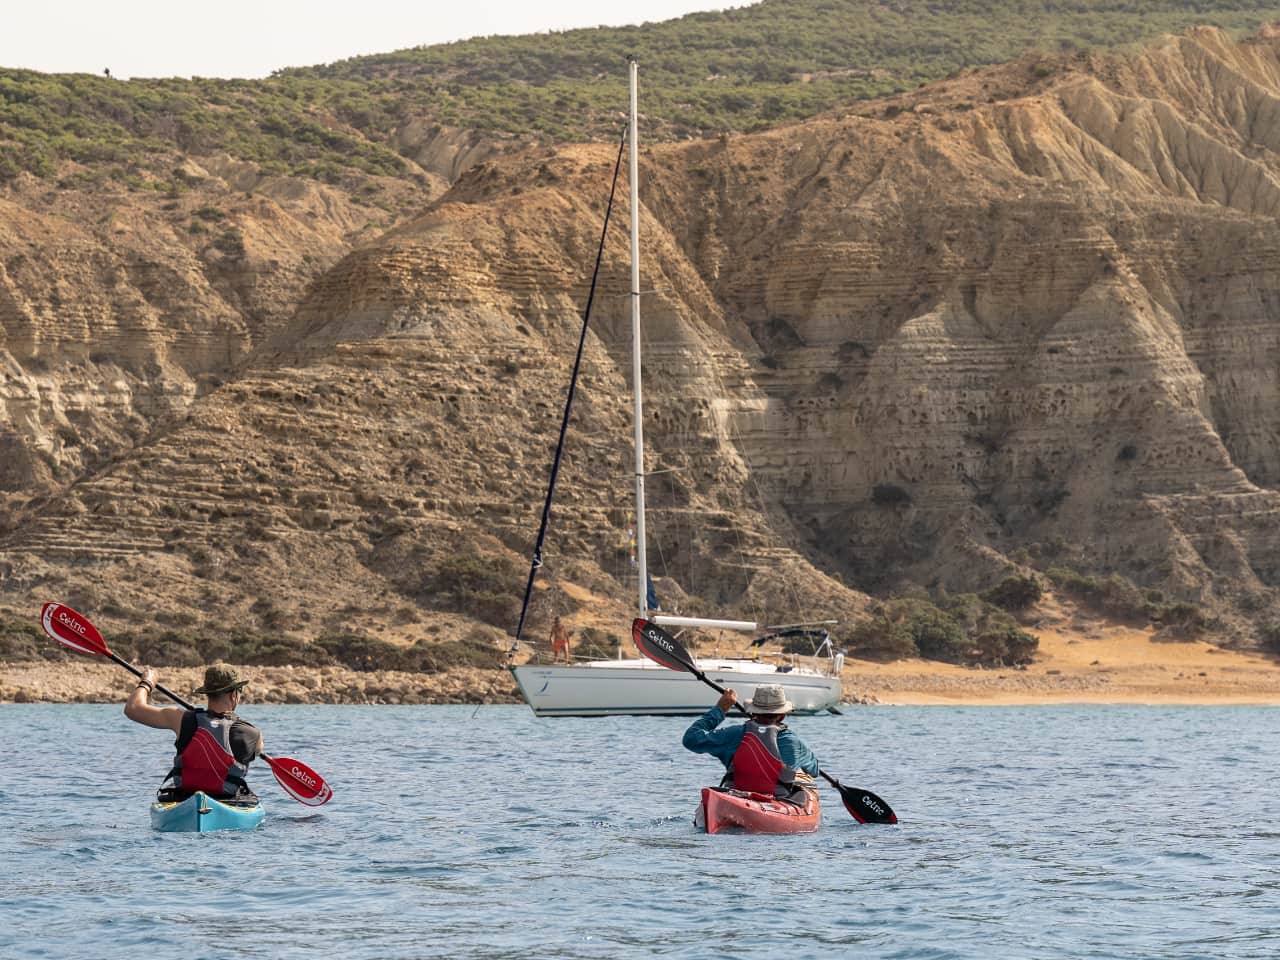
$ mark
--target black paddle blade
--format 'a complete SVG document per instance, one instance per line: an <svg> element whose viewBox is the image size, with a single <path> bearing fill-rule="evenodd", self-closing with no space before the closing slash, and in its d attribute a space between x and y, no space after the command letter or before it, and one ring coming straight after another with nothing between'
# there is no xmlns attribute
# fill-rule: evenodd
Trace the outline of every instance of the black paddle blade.
<svg viewBox="0 0 1280 960"><path fill-rule="evenodd" d="M697 667L688 652L662 628L644 619L638 618L633 621L633 640L643 655L669 669L698 673Z"/></svg>
<svg viewBox="0 0 1280 960"><path fill-rule="evenodd" d="M887 802L868 790L843 786L837 781L833 781L840 793L845 807L860 824L897 824L898 818Z"/></svg>

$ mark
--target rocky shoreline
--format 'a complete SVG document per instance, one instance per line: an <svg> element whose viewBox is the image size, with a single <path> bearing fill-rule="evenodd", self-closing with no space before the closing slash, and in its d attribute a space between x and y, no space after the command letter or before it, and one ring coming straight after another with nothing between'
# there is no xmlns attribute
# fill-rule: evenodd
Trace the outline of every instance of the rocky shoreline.
<svg viewBox="0 0 1280 960"><path fill-rule="evenodd" d="M1280 661L1260 653L1223 650L1204 642L1170 644L1155 641L1151 630L1108 628L1087 635L1042 629L1040 653L1030 666L983 670L917 659L882 663L848 660L843 673L844 703L851 705L1115 703L1206 704L1280 704ZM359 671L333 665L320 667L284 666L238 666L249 682L247 703L336 704L523 704L515 682L507 670L458 667L432 674L387 670ZM0 663L0 703L122 703L136 682L130 674L111 663L70 660ZM178 694L197 700L190 692L201 684L203 668L162 668L159 680Z"/></svg>
<svg viewBox="0 0 1280 960"><path fill-rule="evenodd" d="M246 691L246 703L401 704L462 704L523 702L508 671L459 667L431 675L387 670L357 671L342 667L247 666L237 668L251 682ZM0 664L0 703L123 703L137 680L115 664L37 661ZM203 668L173 668L160 670L160 683L188 699L201 700L190 693L202 683ZM163 696L155 698L157 703L167 702Z"/></svg>

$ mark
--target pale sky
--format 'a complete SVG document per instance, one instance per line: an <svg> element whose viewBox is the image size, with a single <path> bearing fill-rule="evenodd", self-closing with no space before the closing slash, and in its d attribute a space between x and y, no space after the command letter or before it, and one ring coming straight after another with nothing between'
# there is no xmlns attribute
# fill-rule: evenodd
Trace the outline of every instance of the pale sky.
<svg viewBox="0 0 1280 960"><path fill-rule="evenodd" d="M223 0L195 3L186 0L19 0L8 5L0 24L0 67L101 74L107 67L115 77L262 77L281 67L314 65L352 57L493 34L513 35L585 27L661 21L693 12L749 5L754 0L647 0L634 4L601 4L592 0L323 0Z"/></svg>

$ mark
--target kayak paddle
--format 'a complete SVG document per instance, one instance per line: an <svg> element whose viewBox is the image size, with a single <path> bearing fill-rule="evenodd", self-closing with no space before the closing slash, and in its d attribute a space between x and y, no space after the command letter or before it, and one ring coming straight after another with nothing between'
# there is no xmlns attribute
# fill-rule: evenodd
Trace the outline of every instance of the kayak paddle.
<svg viewBox="0 0 1280 960"><path fill-rule="evenodd" d="M643 654L661 665L674 670L682 670L692 673L695 677L722 694L726 692L724 688L706 676L697 666L690 654L667 632L652 622L637 618L633 623L633 639ZM896 815L888 804L874 793L864 789L847 787L821 769L818 773L839 792L847 810L859 823L894 824L898 822ZM747 717L751 714L739 703L735 703L738 710Z"/></svg>
<svg viewBox="0 0 1280 960"><path fill-rule="evenodd" d="M65 647L81 654L107 657L128 670L139 678L143 678L143 672L110 650L103 636L87 618L62 603L50 602L44 605L42 612L42 627L47 635ZM269 765L281 787L297 801L309 806L320 806L332 798L332 790L323 778L308 766L292 758L276 758L265 754L259 754ZM188 710L195 710L194 706L158 683L154 689Z"/></svg>

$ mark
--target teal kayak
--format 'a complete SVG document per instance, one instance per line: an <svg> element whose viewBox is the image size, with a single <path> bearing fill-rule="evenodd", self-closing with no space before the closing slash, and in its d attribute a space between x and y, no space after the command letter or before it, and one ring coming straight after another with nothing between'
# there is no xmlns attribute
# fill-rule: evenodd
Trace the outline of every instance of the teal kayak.
<svg viewBox="0 0 1280 960"><path fill-rule="evenodd" d="M260 802L249 804L224 803L211 798L203 792L198 792L186 799L176 802L154 802L151 807L151 825L154 830L169 832L206 832L218 830L252 830L261 823L266 813Z"/></svg>

